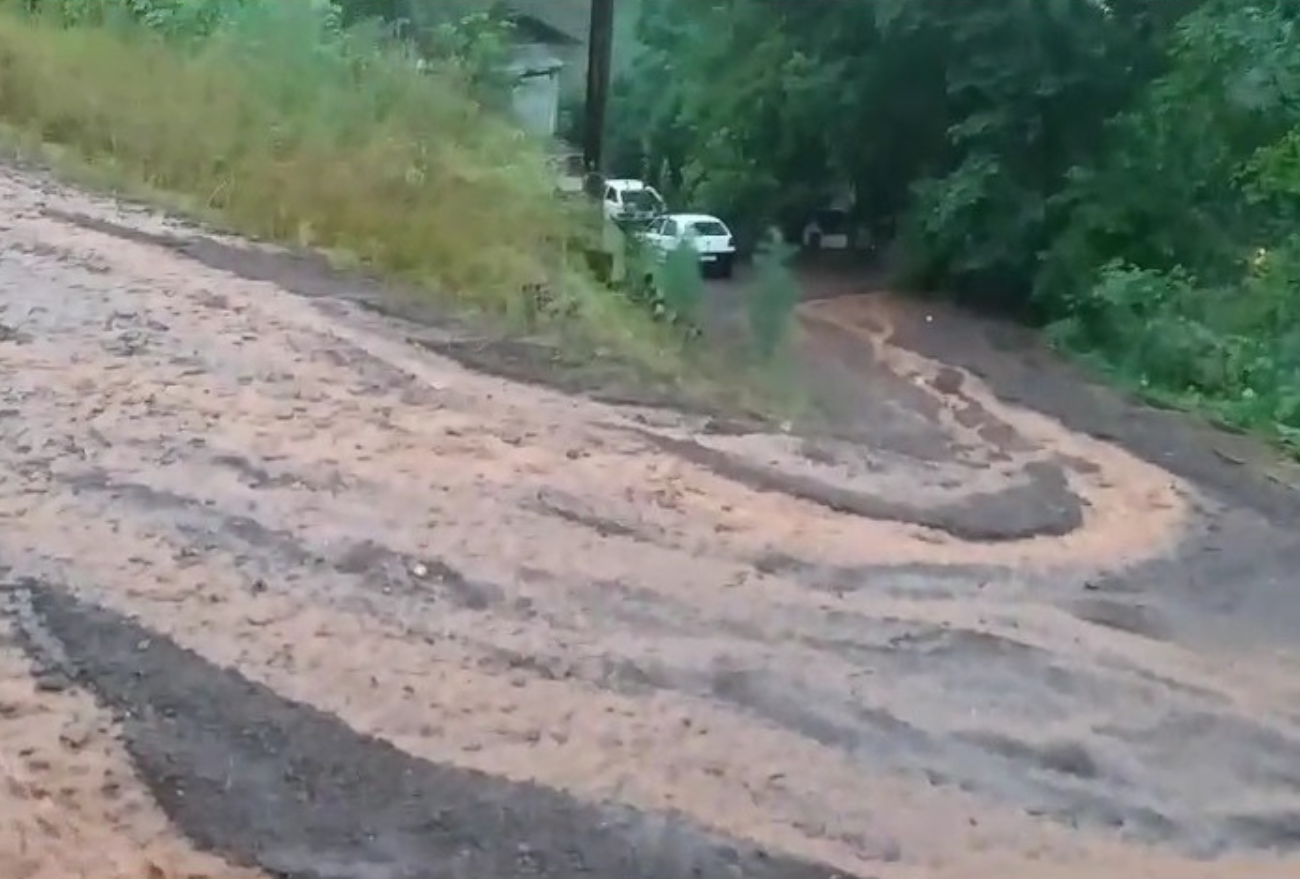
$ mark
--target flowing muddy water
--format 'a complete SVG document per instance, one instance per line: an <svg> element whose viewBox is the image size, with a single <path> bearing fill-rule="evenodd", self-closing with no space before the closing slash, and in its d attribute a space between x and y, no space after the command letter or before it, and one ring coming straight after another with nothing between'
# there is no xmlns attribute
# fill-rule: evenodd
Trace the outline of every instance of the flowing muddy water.
<svg viewBox="0 0 1300 879"><path fill-rule="evenodd" d="M1300 656L1285 638L1245 637L1268 588L1276 618L1300 604L1270 584L1296 560L1293 530L1166 467L998 395L976 375L900 346L888 300L860 298L805 304L806 331L835 366L824 387L856 414L835 436L712 432L704 418L607 402L492 376L410 342L417 329L335 296L289 293L348 286L316 265L214 237L5 171L0 187L0 562L9 569L3 741L42 740L44 749L7 748L0 769L17 785L34 769L83 778L110 773L135 805L109 808L91 781L66 792L77 835L137 866L159 845L161 874L232 876L204 859L276 875L395 877L486 875L1005 877L1300 875ZM66 855L0 834L0 863L27 857L31 875L67 875ZM69 712L94 718L96 756L51 742L49 729ZM1185 587L1204 572L1237 571L1232 604Z"/></svg>

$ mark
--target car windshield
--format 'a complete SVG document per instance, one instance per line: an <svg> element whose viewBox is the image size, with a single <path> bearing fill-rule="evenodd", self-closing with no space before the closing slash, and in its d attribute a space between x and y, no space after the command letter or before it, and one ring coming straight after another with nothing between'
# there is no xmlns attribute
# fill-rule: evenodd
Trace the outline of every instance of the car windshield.
<svg viewBox="0 0 1300 879"><path fill-rule="evenodd" d="M727 229L721 222L714 220L698 220L692 222L689 227L691 232L699 236L727 236L729 233Z"/></svg>
<svg viewBox="0 0 1300 879"><path fill-rule="evenodd" d="M623 203L637 210L648 211L659 210L662 204L657 195L652 190L629 190L623 192Z"/></svg>

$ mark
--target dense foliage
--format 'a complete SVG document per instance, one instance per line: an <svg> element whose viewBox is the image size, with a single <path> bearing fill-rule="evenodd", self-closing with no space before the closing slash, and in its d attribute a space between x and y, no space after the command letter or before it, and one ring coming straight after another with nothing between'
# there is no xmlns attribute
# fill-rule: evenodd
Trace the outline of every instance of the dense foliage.
<svg viewBox="0 0 1300 879"><path fill-rule="evenodd" d="M645 173L678 198L725 214L752 233L775 221L788 226L842 189L855 193L857 221L879 230L892 230L913 282L1050 323L1059 340L1099 358L1152 389L1211 404L1233 419L1300 430L1300 248L1295 215L1300 206L1300 3L1288 0L822 0L645 0L637 27L642 50L616 90L612 132L618 171Z"/></svg>

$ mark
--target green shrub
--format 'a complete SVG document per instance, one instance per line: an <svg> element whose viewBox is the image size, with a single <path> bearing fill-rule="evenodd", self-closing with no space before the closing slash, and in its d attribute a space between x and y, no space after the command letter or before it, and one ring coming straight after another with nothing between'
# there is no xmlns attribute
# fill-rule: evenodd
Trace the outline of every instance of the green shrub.
<svg viewBox="0 0 1300 879"><path fill-rule="evenodd" d="M800 298L799 285L788 267L794 248L785 242L779 232L772 230L760 246L755 256L755 284L747 300L749 326L756 355L763 361L770 362L779 351L791 327L794 310Z"/></svg>
<svg viewBox="0 0 1300 879"><path fill-rule="evenodd" d="M689 241L683 240L665 255L658 264L655 274L658 295L655 309L670 322L697 326L704 292L704 284L700 269L699 254Z"/></svg>
<svg viewBox="0 0 1300 879"><path fill-rule="evenodd" d="M1203 285L1183 270L1164 272L1114 263L1102 270L1098 283L1080 300L1073 316L1050 327L1056 340L1076 350L1098 355L1118 372L1148 392L1202 406L1235 424L1285 433L1300 429L1300 313L1286 305L1295 295L1294 261L1284 253L1260 264L1238 283L1215 287Z"/></svg>

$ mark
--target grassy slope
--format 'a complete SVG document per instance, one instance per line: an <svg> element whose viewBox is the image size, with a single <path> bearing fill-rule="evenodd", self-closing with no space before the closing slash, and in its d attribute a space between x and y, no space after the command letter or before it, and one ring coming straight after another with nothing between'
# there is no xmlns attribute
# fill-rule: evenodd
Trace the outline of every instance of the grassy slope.
<svg viewBox="0 0 1300 879"><path fill-rule="evenodd" d="M505 123L482 112L453 78L418 74L409 66L364 44L323 47L318 24L302 4L270 4L250 15L230 38L183 53L138 30L81 27L61 30L14 14L15 3L0 0L0 122L32 143L57 145L100 180L137 193L166 193L170 202L236 230L274 240L340 252L390 274L412 280L469 309L520 314L523 287L544 280L577 311L565 334L614 348L661 373L675 370L675 355L641 315L575 270L565 248L579 224L554 198L540 152Z"/></svg>
<svg viewBox="0 0 1300 879"><path fill-rule="evenodd" d="M361 257L397 271L427 274L432 280L468 289L495 289L533 278L548 251L543 232L560 221L533 156L447 84L379 67L359 81L340 59L315 51L307 38L286 33L295 24L311 26L286 15L261 36L266 46L239 51L217 45L189 58L141 35L114 34L99 28L56 30L9 17L0 18L0 109L7 121L46 140L75 148L85 157L157 189L190 194L243 229L278 239L349 248Z"/></svg>
<svg viewBox="0 0 1300 879"><path fill-rule="evenodd" d="M540 150L505 123L482 112L453 77L423 74L364 43L343 47L323 45L318 25L304 3L259 3L229 36L184 53L137 29L57 28L16 15L17 0L0 0L0 139L16 131L25 144L76 176L254 236L320 249L413 282L444 302L472 311L514 317L533 316L522 290L540 281L548 284L564 307L561 317L543 322L542 333L566 347L564 359L580 384L649 385L650 395L728 411L790 413L803 407L785 359L756 367L744 353L719 343L683 349L679 334L652 321L641 307L593 283L570 244L576 236L599 240L599 225L555 200Z"/></svg>

